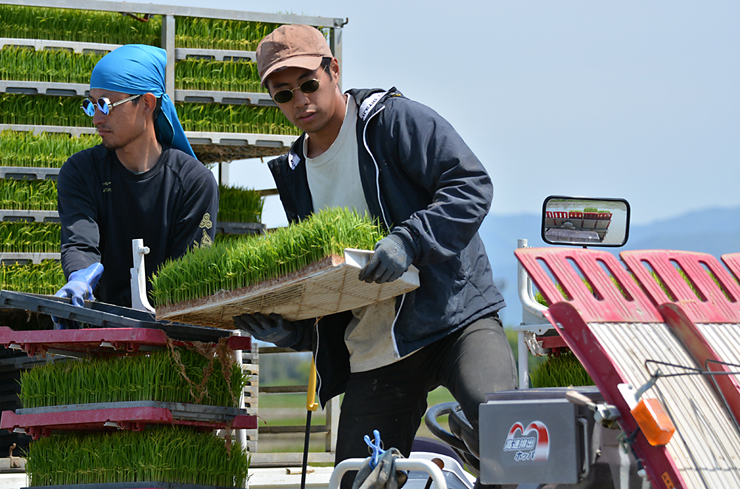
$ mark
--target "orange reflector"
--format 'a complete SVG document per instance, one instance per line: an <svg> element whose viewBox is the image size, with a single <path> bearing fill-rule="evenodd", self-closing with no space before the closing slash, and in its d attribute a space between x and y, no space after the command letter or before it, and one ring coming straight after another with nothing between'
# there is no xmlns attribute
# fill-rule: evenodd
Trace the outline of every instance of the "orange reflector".
<svg viewBox="0 0 740 489"><path fill-rule="evenodd" d="M675 430L674 426L660 403L657 399L647 399L643 398L638 403L631 411L631 413L649 443L653 446L661 446L665 445L670 441Z"/></svg>

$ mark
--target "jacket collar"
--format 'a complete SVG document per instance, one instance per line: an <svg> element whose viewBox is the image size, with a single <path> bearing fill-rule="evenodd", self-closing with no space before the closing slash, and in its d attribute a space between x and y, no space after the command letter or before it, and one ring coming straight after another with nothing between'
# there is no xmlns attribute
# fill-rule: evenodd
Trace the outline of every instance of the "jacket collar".
<svg viewBox="0 0 740 489"><path fill-rule="evenodd" d="M379 89L351 89L346 92L355 99L358 109L358 116L363 122L367 121L371 114L380 109L381 104L379 104L382 100L388 96L403 96L394 86L386 91ZM306 136L304 132L293 144L288 155L288 164L290 169L294 171L304 158L303 151L303 142Z"/></svg>

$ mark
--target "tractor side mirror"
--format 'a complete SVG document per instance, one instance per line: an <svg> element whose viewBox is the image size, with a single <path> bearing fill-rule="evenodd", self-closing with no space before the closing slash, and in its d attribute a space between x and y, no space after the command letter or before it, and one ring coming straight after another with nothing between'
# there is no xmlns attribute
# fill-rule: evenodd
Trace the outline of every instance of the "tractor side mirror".
<svg viewBox="0 0 740 489"><path fill-rule="evenodd" d="M620 247L627 243L629 232L630 210L629 204L625 199L607 198L594 198L555 196L550 196L545 199L543 206L541 233L543 241L549 244L558 245L563 245L609 247Z"/></svg>

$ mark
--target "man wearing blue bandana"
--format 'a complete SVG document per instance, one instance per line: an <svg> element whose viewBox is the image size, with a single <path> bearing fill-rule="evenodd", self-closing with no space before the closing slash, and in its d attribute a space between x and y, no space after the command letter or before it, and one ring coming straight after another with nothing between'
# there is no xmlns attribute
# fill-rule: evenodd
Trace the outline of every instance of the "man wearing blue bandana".
<svg viewBox="0 0 740 489"><path fill-rule="evenodd" d="M82 110L90 115L103 143L75 154L63 165L58 178L58 207L62 227L61 246L62 267L69 281L56 295L71 298L73 304L79 305L95 296L99 301L131 307L130 270L133 263L131 241L140 237L150 250L147 260L147 278L166 260L180 257L191 247L210 246L214 237L218 206L218 186L211 172L197 160L180 124L172 101L165 92L166 52L159 48L142 45L124 45L101 59L92 71L89 98L83 100Z"/></svg>

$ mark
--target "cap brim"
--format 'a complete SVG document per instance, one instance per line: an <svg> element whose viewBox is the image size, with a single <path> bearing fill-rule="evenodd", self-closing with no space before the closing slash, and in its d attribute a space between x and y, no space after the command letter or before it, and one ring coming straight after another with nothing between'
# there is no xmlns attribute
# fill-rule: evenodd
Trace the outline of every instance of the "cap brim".
<svg viewBox="0 0 740 489"><path fill-rule="evenodd" d="M270 75L278 71L289 68L297 68L311 70L316 70L321 64L323 57L321 56L295 56L279 61L268 68L262 76L262 86L265 86L266 81Z"/></svg>

